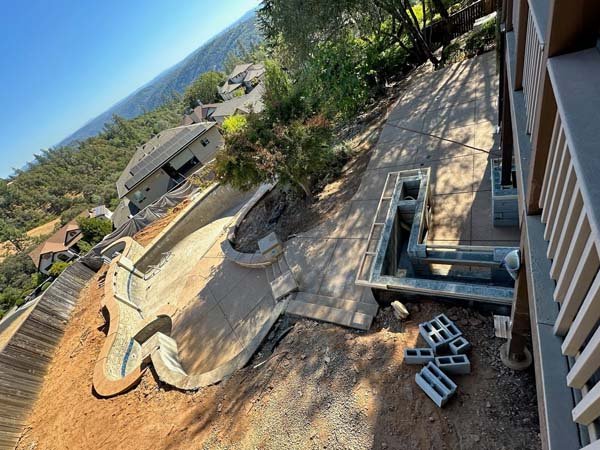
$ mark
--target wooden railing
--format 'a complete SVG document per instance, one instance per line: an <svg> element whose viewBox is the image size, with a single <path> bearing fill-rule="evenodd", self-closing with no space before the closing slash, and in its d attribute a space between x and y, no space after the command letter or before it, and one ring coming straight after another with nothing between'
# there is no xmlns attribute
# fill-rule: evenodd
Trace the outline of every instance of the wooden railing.
<svg viewBox="0 0 600 450"><path fill-rule="evenodd" d="M600 367L600 260L600 240L593 192L598 189L590 185L589 172L585 177L582 173L595 157L588 149L578 149L576 136L582 134L577 130L571 130L564 119L568 117L572 122L574 115L571 111L564 112L559 105L555 118L539 204L542 211L541 221L546 224L544 237L548 242L547 256L552 261L549 276L555 281L554 300L560 303L560 309L554 325L554 333L564 338L561 348L563 355L573 358L574 362L567 376L566 385L580 391L582 397L572 411L572 420L589 428L591 441L598 438L594 423L600 416L600 386L598 374Z"/></svg>
<svg viewBox="0 0 600 450"><path fill-rule="evenodd" d="M526 34L525 55L523 73L523 90L526 102L527 120L526 128L528 133L532 133L535 119L539 102L539 93L542 71L544 68L544 45L543 36L530 7L526 27Z"/></svg>
<svg viewBox="0 0 600 450"><path fill-rule="evenodd" d="M431 43L441 43L445 41L444 37L448 32L451 39L455 38L472 30L476 20L495 11L497 7L497 0L479 0L466 7L450 15L448 21L443 20L439 20L429 25L423 30L423 35L428 36Z"/></svg>

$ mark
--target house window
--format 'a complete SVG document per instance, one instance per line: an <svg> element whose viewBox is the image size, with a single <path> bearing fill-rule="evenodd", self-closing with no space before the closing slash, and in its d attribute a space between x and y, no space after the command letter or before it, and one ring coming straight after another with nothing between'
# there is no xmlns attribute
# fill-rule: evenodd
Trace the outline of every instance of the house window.
<svg viewBox="0 0 600 450"><path fill-rule="evenodd" d="M70 257L62 253L61 253L57 255L57 257L58 259L64 262L66 262L70 260Z"/></svg>
<svg viewBox="0 0 600 450"><path fill-rule="evenodd" d="M144 194L140 191L135 191L133 195L133 198L136 203L141 204L146 198Z"/></svg>
<svg viewBox="0 0 600 450"><path fill-rule="evenodd" d="M207 139L202 139L201 142L201 144L205 147L211 142Z"/></svg>

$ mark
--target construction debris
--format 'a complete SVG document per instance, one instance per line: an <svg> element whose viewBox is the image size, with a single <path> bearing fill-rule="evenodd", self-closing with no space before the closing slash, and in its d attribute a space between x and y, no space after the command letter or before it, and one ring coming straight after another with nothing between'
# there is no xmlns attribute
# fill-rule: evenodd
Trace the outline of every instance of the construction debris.
<svg viewBox="0 0 600 450"><path fill-rule="evenodd" d="M416 374L415 379L417 383L421 388L440 408L456 393L457 386L446 374L458 374L462 375L471 373L471 364L465 353L471 348L471 344L463 337L460 329L444 314L439 314L430 321L419 324L419 333L430 348L405 349L403 361L407 364L427 364L420 372Z"/></svg>
<svg viewBox="0 0 600 450"><path fill-rule="evenodd" d="M394 315L397 319L402 320L406 319L409 315L409 311L408 310L401 302L397 301L393 301L391 304L393 311Z"/></svg>

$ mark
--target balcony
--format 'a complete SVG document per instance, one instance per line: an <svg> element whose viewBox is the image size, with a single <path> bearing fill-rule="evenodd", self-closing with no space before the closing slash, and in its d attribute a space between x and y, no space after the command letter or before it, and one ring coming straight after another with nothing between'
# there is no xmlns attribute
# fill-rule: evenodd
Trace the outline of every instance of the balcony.
<svg viewBox="0 0 600 450"><path fill-rule="evenodd" d="M578 51L568 50L580 35L587 38L586 22L564 22L557 2L515 0L508 10L515 31L506 33L506 52L509 120L512 132L523 231L522 240L527 277L526 296L529 300L538 392L543 447L563 450L569 448L600 449L600 382L600 181L600 52L596 47ZM560 39L567 50L560 56L548 57L550 41L556 47ZM587 40L579 38L578 48L590 47ZM584 16L579 12L572 14L580 19ZM552 20L549 8L554 8Z"/></svg>

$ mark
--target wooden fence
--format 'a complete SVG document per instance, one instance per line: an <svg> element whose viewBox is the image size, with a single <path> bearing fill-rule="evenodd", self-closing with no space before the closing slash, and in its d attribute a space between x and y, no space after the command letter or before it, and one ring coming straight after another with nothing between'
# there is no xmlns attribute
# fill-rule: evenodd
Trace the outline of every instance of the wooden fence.
<svg viewBox="0 0 600 450"><path fill-rule="evenodd" d="M479 0L466 7L450 15L448 21L442 20L437 21L426 27L422 33L429 38L430 42L440 44L446 41L457 37L472 30L476 20L495 11L497 7L497 0Z"/></svg>
<svg viewBox="0 0 600 450"><path fill-rule="evenodd" d="M13 449L19 440L30 410L36 400L49 364L52 360L55 348L59 343L71 313L77 301L81 290L95 273L80 262L76 262L67 268L42 295L26 318L0 352L0 449Z"/></svg>

